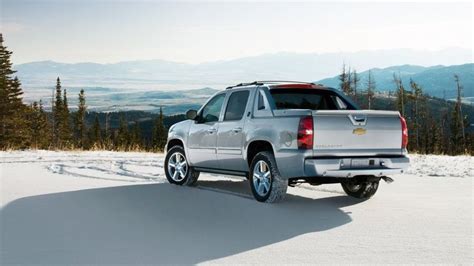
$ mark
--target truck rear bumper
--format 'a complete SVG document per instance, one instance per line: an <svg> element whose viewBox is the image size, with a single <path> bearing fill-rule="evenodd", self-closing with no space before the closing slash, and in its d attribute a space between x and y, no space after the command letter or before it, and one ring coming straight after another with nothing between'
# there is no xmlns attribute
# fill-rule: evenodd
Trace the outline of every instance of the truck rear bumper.
<svg viewBox="0 0 474 266"><path fill-rule="evenodd" d="M353 158L313 158L305 160L305 177L325 177L348 178L359 176L384 176L398 174L402 174L409 166L409 158L404 156L399 157L375 157Z"/></svg>

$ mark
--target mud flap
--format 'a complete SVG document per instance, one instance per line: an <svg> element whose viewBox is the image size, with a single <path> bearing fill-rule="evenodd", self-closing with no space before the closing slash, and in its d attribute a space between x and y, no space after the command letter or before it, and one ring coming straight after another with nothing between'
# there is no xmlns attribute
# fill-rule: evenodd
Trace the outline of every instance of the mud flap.
<svg viewBox="0 0 474 266"><path fill-rule="evenodd" d="M382 176L381 179L382 179L388 184L392 183L393 182L395 181L391 178L386 176Z"/></svg>

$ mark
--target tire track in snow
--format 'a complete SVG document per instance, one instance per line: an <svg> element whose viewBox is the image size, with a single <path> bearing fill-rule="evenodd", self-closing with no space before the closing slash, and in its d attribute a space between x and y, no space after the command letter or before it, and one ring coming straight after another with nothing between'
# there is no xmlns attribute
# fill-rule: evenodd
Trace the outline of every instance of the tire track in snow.
<svg viewBox="0 0 474 266"><path fill-rule="evenodd" d="M134 171L127 169L127 165L154 167L152 168L157 170L152 172L161 172L162 166L159 164L147 163L146 165L142 164L132 164L132 161L117 160L103 161L98 162L96 161L85 160L80 163L76 162L64 163L59 163L55 162L46 167L50 171L54 173L64 174L77 177L83 177L92 178L115 181L140 182L148 181L150 182L165 181L162 174L138 173ZM113 177L106 177L109 175ZM121 177L128 177L126 178L119 178Z"/></svg>

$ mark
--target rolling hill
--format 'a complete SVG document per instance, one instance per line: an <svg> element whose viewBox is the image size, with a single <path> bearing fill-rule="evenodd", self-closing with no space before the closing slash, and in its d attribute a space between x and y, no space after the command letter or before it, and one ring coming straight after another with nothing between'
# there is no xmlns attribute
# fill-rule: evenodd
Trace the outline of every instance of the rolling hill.
<svg viewBox="0 0 474 266"><path fill-rule="evenodd" d="M412 65L403 65L384 68L374 68L370 70L376 82L377 90L382 91L388 91L396 89L392 78L394 74L400 75L406 88L409 89L409 81L412 79L423 87L425 93L433 96L440 97L452 98L456 97L456 85L454 81L454 74L458 74L464 90L464 97L474 97L474 64L468 64L449 66L437 66L427 67ZM333 77L324 79L317 81L318 83L337 88L339 85L338 75ZM364 87L368 77L369 70L359 73L362 88Z"/></svg>

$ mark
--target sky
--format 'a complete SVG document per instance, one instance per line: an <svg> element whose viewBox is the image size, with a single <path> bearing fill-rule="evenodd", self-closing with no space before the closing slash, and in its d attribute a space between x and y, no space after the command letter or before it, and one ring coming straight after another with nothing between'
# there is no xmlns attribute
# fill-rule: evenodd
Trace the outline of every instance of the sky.
<svg viewBox="0 0 474 266"><path fill-rule="evenodd" d="M79 62L109 63L133 60L158 59L196 64L209 61L224 60L277 52L318 53L407 48L419 50L438 50L453 47L473 49L473 4L469 2L450 3L410 2L391 3L331 2L292 3L288 2L196 2L84 0L80 1L66 0L0 0L0 30L4 35L5 43L14 53L12 59L15 64L44 60L51 60L70 63Z"/></svg>

